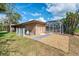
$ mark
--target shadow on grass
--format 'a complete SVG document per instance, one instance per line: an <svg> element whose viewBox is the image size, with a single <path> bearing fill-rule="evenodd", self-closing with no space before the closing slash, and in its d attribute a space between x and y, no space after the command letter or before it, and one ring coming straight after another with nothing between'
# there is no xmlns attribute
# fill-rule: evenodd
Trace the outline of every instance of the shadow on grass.
<svg viewBox="0 0 79 59"><path fill-rule="evenodd" d="M4 31L6 32L3 31L0 31L0 37L2 37L6 34L9 32Z"/></svg>

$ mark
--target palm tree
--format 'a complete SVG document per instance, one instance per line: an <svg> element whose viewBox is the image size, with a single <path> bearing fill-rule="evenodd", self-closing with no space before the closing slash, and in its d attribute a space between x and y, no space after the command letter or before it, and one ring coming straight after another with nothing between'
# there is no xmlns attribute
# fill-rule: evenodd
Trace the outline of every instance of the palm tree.
<svg viewBox="0 0 79 59"><path fill-rule="evenodd" d="M62 22L64 23L66 28L64 29L65 33L72 34L74 34L74 32L79 21L79 13L77 12L67 12L66 15L66 17L64 21Z"/></svg>

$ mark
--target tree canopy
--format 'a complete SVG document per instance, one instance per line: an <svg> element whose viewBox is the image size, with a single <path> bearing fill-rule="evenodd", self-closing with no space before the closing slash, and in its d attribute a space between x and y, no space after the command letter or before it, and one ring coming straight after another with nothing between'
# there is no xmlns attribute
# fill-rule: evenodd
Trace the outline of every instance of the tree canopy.
<svg viewBox="0 0 79 59"><path fill-rule="evenodd" d="M76 28L79 22L79 12L75 11L77 12L67 12L66 14L66 18L63 19L64 31L66 33L70 34L74 34Z"/></svg>
<svg viewBox="0 0 79 59"><path fill-rule="evenodd" d="M0 3L0 12L2 12L6 11L6 4L4 3Z"/></svg>
<svg viewBox="0 0 79 59"><path fill-rule="evenodd" d="M21 16L18 12L17 13L15 9L14 11L15 4L9 3L5 3L7 4L4 3L0 4L0 13L3 13L7 15L6 17L8 18L4 20L4 24L5 22L9 25L7 26L6 24L6 27L10 28L9 29L8 31L10 31L11 27L11 24L15 24L19 22L17 21L20 20ZM5 24L0 25L3 26Z"/></svg>

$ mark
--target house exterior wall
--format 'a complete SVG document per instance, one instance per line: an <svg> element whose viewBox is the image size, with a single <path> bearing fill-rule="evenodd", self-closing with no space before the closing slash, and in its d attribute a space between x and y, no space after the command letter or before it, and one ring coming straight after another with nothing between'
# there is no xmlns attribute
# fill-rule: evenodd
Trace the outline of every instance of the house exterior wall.
<svg viewBox="0 0 79 59"><path fill-rule="evenodd" d="M47 28L43 25L38 24L34 25L28 25L24 27L16 27L16 34L21 35L27 35L27 31L29 31L29 34L34 35L39 35L45 33L45 28Z"/></svg>
<svg viewBox="0 0 79 59"><path fill-rule="evenodd" d="M46 29L45 23L37 21L33 21L31 22L30 22L23 24L16 25L14 26L16 30L16 34L21 35L28 35L26 34L30 35L32 34L33 35L39 35L45 33L45 29Z"/></svg>
<svg viewBox="0 0 79 59"><path fill-rule="evenodd" d="M31 24L29 25L25 25L25 29L26 31L25 32L29 31L29 34L38 35L45 33L45 27L46 29L45 25L41 24Z"/></svg>
<svg viewBox="0 0 79 59"><path fill-rule="evenodd" d="M25 34L25 28L16 28L16 34L19 35L24 36Z"/></svg>
<svg viewBox="0 0 79 59"><path fill-rule="evenodd" d="M31 33L29 34L39 35L45 33L45 25L37 24L33 24L31 25L26 25L25 29L26 27L26 32L29 31Z"/></svg>
<svg viewBox="0 0 79 59"><path fill-rule="evenodd" d="M35 34L35 24L29 24L31 25L26 25L25 28L25 32L29 31L29 34Z"/></svg>
<svg viewBox="0 0 79 59"><path fill-rule="evenodd" d="M46 33L45 32L45 25L42 25L38 24L34 27L36 28L36 34L38 35Z"/></svg>

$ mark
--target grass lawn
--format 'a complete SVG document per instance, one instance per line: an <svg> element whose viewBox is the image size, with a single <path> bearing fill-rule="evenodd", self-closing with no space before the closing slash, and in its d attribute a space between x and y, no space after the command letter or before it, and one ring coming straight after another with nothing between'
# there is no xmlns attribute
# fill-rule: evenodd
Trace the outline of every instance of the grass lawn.
<svg viewBox="0 0 79 59"><path fill-rule="evenodd" d="M0 32L0 55L16 55L14 56L20 55L24 56L33 55L31 56L36 55L34 56L39 55L37 56L42 55L40 56L46 55L44 56L48 55L49 56L54 55L52 56L56 55L60 55L58 56L63 55L79 55L79 37L77 38L73 36L73 38L71 35L71 37L70 41L71 39L70 44L70 52L69 53L65 53L62 51L53 47L46 45L42 43L28 38L23 38L25 37L18 36L14 33L2 32ZM2 46L2 50L1 48Z"/></svg>
<svg viewBox="0 0 79 59"><path fill-rule="evenodd" d="M78 33L79 33L79 29L76 29L75 32Z"/></svg>

